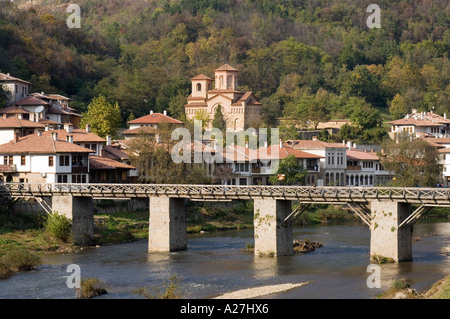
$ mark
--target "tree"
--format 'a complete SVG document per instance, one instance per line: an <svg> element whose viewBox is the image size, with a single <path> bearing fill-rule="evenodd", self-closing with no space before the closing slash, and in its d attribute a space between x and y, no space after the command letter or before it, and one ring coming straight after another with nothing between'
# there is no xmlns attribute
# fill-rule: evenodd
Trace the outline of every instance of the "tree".
<svg viewBox="0 0 450 319"><path fill-rule="evenodd" d="M408 112L407 106L405 100L401 95L397 93L391 102L391 104L389 110L394 120L397 119L403 118Z"/></svg>
<svg viewBox="0 0 450 319"><path fill-rule="evenodd" d="M212 122L212 127L215 128L219 129L220 131L225 132L226 128L226 121L225 121L223 116L222 109L221 105L219 104L216 109L215 111L214 118Z"/></svg>
<svg viewBox="0 0 450 319"><path fill-rule="evenodd" d="M88 105L87 112L83 113L83 118L80 125L83 127L89 124L93 132L103 138L109 135L116 136L117 133L122 121L121 116L121 111L117 102L114 106L108 102L104 96L100 95L100 96L93 98L90 104Z"/></svg>
<svg viewBox="0 0 450 319"><path fill-rule="evenodd" d="M203 163L194 163L191 157L191 163L175 163L172 157L172 150L175 146L176 142L171 139L170 135L162 134L160 141L156 141L154 137L147 135L143 135L133 139L129 146L130 159L132 163L139 171L139 181L143 183L170 184L207 184L211 182L211 178L207 174L205 167Z"/></svg>
<svg viewBox="0 0 450 319"><path fill-rule="evenodd" d="M384 153L379 154L381 163L385 170L391 173L395 178L392 182L392 186L411 187L421 186L422 187L433 187L441 180L442 166L440 163L440 155L435 147L423 140L419 139L415 139L411 141L408 135L399 135L396 140L390 140L384 144Z"/></svg>
<svg viewBox="0 0 450 319"><path fill-rule="evenodd" d="M10 91L5 89L4 87L0 85L0 108L5 107L8 102L10 101L10 97L11 95Z"/></svg>
<svg viewBox="0 0 450 319"><path fill-rule="evenodd" d="M279 165L278 174L270 176L269 180L273 185L278 183L286 185L291 185L300 183L306 178L307 172L304 167L300 165L298 161L294 155L290 155L280 160ZM282 175L282 179L278 178Z"/></svg>

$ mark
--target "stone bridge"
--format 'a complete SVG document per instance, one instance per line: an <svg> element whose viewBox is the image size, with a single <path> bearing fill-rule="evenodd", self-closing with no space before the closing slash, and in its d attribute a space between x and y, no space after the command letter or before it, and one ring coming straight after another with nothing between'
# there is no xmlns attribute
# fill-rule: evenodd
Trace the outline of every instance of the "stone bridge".
<svg viewBox="0 0 450 319"><path fill-rule="evenodd" d="M254 235L256 255L267 254L278 256L293 254L293 239L292 222L312 204L331 204L344 205L358 216L371 230L370 252L371 258L378 256L388 257L397 262L412 260L412 227L432 206L450 206L450 189L444 188L350 187L269 186L192 185L140 184L47 184L5 183L0 186L0 196L14 198L35 197L48 212L57 211L72 219L72 225L76 243L81 244L88 242L94 237L93 198L115 199L134 198L148 198L150 210L149 225L149 251L172 251L187 249L187 230L185 204L186 200L201 201L229 201L241 199L254 201ZM51 207L42 199L51 197ZM295 209L291 209L294 201L297 205Z"/></svg>

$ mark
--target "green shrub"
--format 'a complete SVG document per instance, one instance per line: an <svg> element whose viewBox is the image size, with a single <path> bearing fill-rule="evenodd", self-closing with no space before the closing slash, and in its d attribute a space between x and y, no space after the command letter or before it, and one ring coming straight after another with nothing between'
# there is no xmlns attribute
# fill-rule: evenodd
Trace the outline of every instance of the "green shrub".
<svg viewBox="0 0 450 319"><path fill-rule="evenodd" d="M102 283L96 278L89 278L81 281L81 288L77 289L77 297L83 299L87 299L104 294L107 294L107 292L103 287Z"/></svg>
<svg viewBox="0 0 450 319"><path fill-rule="evenodd" d="M45 231L55 238L62 241L67 243L70 237L71 233L71 221L65 216L55 212L48 215L45 224Z"/></svg>
<svg viewBox="0 0 450 319"><path fill-rule="evenodd" d="M0 264L2 269L0 271L6 274L8 273L20 271L28 271L33 269L37 266L41 264L42 260L41 260L40 256L35 253L28 251L24 249L14 249L16 250L7 251L0 259Z"/></svg>

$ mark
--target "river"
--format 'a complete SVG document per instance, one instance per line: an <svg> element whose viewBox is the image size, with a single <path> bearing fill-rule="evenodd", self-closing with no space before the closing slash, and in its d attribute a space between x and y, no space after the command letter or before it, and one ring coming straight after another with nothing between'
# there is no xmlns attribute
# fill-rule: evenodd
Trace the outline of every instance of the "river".
<svg viewBox="0 0 450 319"><path fill-rule="evenodd" d="M280 293L261 297L266 298L308 298L312 299L327 298L348 298L365 299L374 298L388 288L395 278L405 278L412 282L412 288L421 291L428 289L432 284L450 273L450 222L420 222L414 226L413 238L421 238L413 242L413 262L381 265L381 288L368 288L366 283L368 276L370 231L366 226L356 224L298 227L294 227L294 239L304 239L321 242L325 245L310 253L274 258L267 257L263 258L242 251L248 243L253 243L253 229L188 235L188 250L170 253L147 253L147 239L129 243L91 248L76 253L43 255L43 264L33 271L20 273L0 282L0 298L13 299L66 299L75 298L75 291L66 286L68 265L75 264L80 266L82 278L96 278L103 282L108 294L96 298L134 299L142 297L133 291L145 287L149 290L161 286L171 275L176 275L180 281L179 287L183 298L211 298L227 292L246 288L277 284L311 282L304 286Z"/></svg>

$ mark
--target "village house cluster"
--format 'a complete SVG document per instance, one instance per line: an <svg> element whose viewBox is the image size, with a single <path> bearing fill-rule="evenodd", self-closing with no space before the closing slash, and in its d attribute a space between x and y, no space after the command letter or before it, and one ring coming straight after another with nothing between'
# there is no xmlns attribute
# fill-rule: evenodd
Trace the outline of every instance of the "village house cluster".
<svg viewBox="0 0 450 319"><path fill-rule="evenodd" d="M129 128L121 132L125 139L112 141L110 135L104 139L91 132L89 125L80 129L81 115L69 106L70 99L59 94L29 93L31 83L0 72L0 84L11 93L6 107L0 109L0 180L6 182L51 183L132 183L138 181L139 172L132 166L127 148L131 140L145 133L159 143L159 126L164 122L180 128L184 123L163 113L154 113L129 121ZM301 184L323 186L376 186L388 183L393 178L383 168L375 149L356 145L349 141L338 143L322 142L314 135L308 140L289 140L253 148L233 144L209 151L223 153L224 163L207 163L208 173L218 183L233 185L265 185L269 183L269 178L277 172L271 162L292 156L307 170L307 176ZM192 90L185 106L186 119L194 119L200 111L212 120L219 104L228 130L235 132L243 131L260 121L261 104L253 92L242 92L238 90L238 70L226 64L215 70L214 79L202 74L191 78ZM407 133L413 138L422 138L438 148L441 154L444 168L442 177L446 186L450 176L450 120L438 114L413 111L404 118L390 122L392 139L399 132ZM204 141L203 147L207 147L209 141Z"/></svg>

